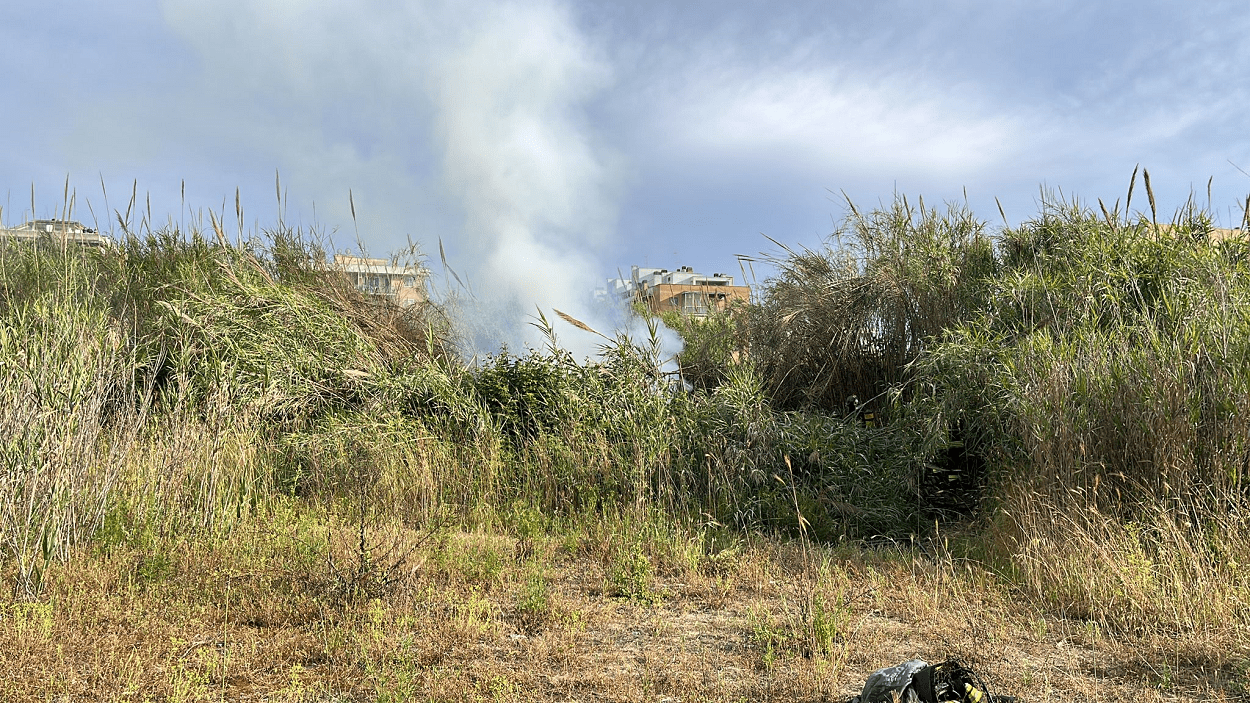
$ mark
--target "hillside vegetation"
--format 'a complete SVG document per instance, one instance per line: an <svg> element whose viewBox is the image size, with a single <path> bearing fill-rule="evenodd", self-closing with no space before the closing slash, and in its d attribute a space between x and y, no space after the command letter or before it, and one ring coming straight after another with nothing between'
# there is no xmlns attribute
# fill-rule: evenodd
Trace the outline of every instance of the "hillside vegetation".
<svg viewBox="0 0 1250 703"><path fill-rule="evenodd" d="M1250 502L1250 243L1240 237L1212 237L1209 217L1190 207L1163 226L1146 217L1047 198L1034 219L996 232L958 205L938 210L902 198L876 211L851 211L823 249L781 252L755 304L701 321L668 320L687 342L679 361L686 383L665 373L655 324L650 338L615 337L595 361L578 361L562 349L545 317L548 349L500 353L468 366L456 351L456 325L435 304L399 309L363 296L336 274L310 236L284 229L231 243L214 221L209 231L122 232L115 247L91 249L0 242L0 554L11 592L0 626L13 665L39 672L0 684L13 698L114 694L129 685L137 701L233 697L256 685L278 700L399 700L459 666L395 649L421 613L451 628L447 648L503 635L499 622L577 642L580 612L555 584L586 589L573 564L596 564L592 595L659 609L693 588L714 605L774 569L801 584L791 610L738 612L762 672L778 660L823 662L796 697L817 699L851 680L858 587L953 590L970 618L968 594L1030 603L1028 623L1073 618L1115 638L1171 637L1174 654L1215 677L1204 685L1218 697L1244 695L1250 683ZM136 608L160 614L170 629L190 616L228 633L230 622L297 629L313 639L279 669L230 678L230 635L203 651L177 631L123 682L118 665L42 664L62 629L111 631L138 617ZM529 696L502 670L457 680L443 699L556 697L558 685ZM715 693L765 697L746 684ZM686 696L714 696L692 682Z"/></svg>

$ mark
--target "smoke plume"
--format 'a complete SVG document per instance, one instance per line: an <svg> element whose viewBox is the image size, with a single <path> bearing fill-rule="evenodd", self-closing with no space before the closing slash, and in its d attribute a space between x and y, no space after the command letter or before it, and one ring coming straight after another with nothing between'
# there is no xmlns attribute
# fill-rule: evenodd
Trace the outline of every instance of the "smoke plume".
<svg viewBox="0 0 1250 703"><path fill-rule="evenodd" d="M551 3L497 5L464 29L456 45L433 65L429 86L435 110L432 132L442 160L442 183L448 195L463 209L464 223L454 247L467 270L473 301L457 295L463 320L475 330L480 349L504 343L542 344L539 332L527 322L541 310L559 328L562 344L580 355L593 351L598 338L558 321L551 311L558 308L594 326L609 324L592 303L591 289L602 285L603 265L598 255L612 234L616 219L620 168L605 146L596 143L584 115L588 102L608 86L612 75L562 8Z"/></svg>

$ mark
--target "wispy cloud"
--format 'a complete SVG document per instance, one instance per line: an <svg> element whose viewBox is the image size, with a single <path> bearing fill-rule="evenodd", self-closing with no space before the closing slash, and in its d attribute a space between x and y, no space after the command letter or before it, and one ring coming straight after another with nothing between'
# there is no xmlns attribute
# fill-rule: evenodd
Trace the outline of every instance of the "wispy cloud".
<svg viewBox="0 0 1250 703"><path fill-rule="evenodd" d="M226 0L208 5L184 0L162 0L162 16L193 57L182 81L159 90L104 98L65 142L86 163L104 161L116 165L164 164L174 192L184 176L192 193L209 193L209 207L241 185L246 206L262 226L274 222L273 171L277 169L292 197L286 219L311 221L311 201L319 219L342 227L338 246L352 246L355 232L346 197L353 191L360 236L382 252L411 238L430 246L442 238L457 269L470 280L477 302L471 314L489 317L494 342L535 341L525 321L538 310L558 308L588 319L591 288L602 283L601 249L613 236L622 180L620 159L600 137L585 113L586 104L611 84L611 67L579 29L565 2L496 0L471 5L435 0L411 3L260 3Z"/></svg>
<svg viewBox="0 0 1250 703"><path fill-rule="evenodd" d="M683 97L684 104L674 111L669 134L685 141L688 148L725 155L736 155L744 161L779 160L803 169L836 168L868 173L928 172L963 177L983 169L996 168L1013 157L1026 125L1014 115L998 113L956 86L935 86L922 79L871 84L841 75L836 69L786 72L766 71L749 75L725 73L697 81Z"/></svg>
<svg viewBox="0 0 1250 703"><path fill-rule="evenodd" d="M170 0L105 4L73 1L4 8L0 37L15 50L4 85L7 99L42 99L49 111L0 114L0 129L15 136L0 156L14 199L35 179L42 193L59 192L67 170L83 191L102 173L116 194L138 177L158 213L178 208L182 178L192 206L219 206L241 186L249 224L274 222L273 169L290 191L288 221L318 221L353 233L346 192L354 192L361 234L378 252L402 245L408 236L431 246L442 236L454 263L478 283L519 301L520 317L631 263L731 266L724 257L761 246L760 230L787 241L818 236L841 209L825 192L845 190L861 202L888 199L892 188L936 200L961 197L964 185L976 210L993 216L998 195L1012 218L1030 216L1041 181L1090 198L1120 194L1135 163L1149 167L1162 208L1216 175L1214 203L1225 218L1250 184L1227 160L1250 170L1243 106L1249 98L1250 13L1239 0L1010 3L970 1L923 5L901 0L856 4L637 0L516 0L322 3ZM23 59L55 37L64 49L39 61Z"/></svg>

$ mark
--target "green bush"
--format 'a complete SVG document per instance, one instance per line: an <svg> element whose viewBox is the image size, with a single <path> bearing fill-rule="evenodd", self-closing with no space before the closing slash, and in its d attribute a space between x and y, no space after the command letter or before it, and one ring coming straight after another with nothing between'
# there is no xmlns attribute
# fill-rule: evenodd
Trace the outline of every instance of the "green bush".
<svg viewBox="0 0 1250 703"><path fill-rule="evenodd" d="M945 214L899 197L889 207L862 213L854 208L820 251L791 251L773 261L780 273L766 285L759 305L752 309L750 331L751 355L775 404L781 409L810 409L836 413L846 412L846 399L854 394L874 410L884 410L887 393L905 382L907 366L946 330L978 312L998 263L984 224L965 207L949 205Z"/></svg>
<svg viewBox="0 0 1250 703"><path fill-rule="evenodd" d="M994 279L986 305L976 317L951 329L915 366L915 383L929 414L966 420L973 441L1003 473L999 480L1024 480L1040 492L1056 495L1078 488L1090 491L1102 509L1115 509L1149 496L1195 494L1244 486L1250 422L1250 327L1242 311L1250 301L1245 240L1211 241L1209 220L1199 214L1161 228L1144 219L1126 223L1095 214L1077 204L1046 201L1039 217L1003 234L1004 272Z"/></svg>

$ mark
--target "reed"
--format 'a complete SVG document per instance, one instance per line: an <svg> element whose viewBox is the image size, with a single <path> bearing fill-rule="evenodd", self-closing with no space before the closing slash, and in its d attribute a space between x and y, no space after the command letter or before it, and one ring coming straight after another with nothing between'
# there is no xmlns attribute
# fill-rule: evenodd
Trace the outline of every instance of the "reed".
<svg viewBox="0 0 1250 703"><path fill-rule="evenodd" d="M966 207L950 204L944 213L900 196L885 208L862 213L848 201L849 213L821 250L791 251L771 258L780 272L765 288L760 305L751 311L751 354L765 380L771 397L782 407L842 412L848 396L855 395L876 410L885 410L887 392L905 382L907 368L935 337L979 310L987 282L998 264L985 225Z"/></svg>
<svg viewBox="0 0 1250 703"><path fill-rule="evenodd" d="M979 560L1047 603L1092 613L1101 603L1116 626L1208 627L1219 618L1245 619L1242 564L1250 408L1250 252L1242 239L1212 239L1209 218L1192 206L1161 226L1157 217L1045 197L1038 217L996 235L961 205L939 211L903 198L870 213L854 209L821 251L786 251L758 304L704 321L674 320L689 345L681 366L692 387L677 390L664 373L655 321L647 338L604 335L600 358L582 363L560 349L491 355L469 364L456 354L456 329L437 305L401 309L368 299L336 275L313 235L283 229L231 242L214 219L206 232L165 229L140 237L124 232L117 247L89 251L42 245L0 245L0 512L0 554L16 568L18 591L36 598L48 566L86 547L220 538L256 516L293 503L326 516L329 545L357 544L353 583L390 583L357 568L372 561L375 542L345 534L364 525L494 524L523 508L561 525L666 519L673 528L800 536L820 542L921 538L933 525L933 478L958 444L985 466L961 494ZM845 401L853 393L886 421L866 425ZM1180 604L1186 582L1201 590L1203 604ZM1113 565L1099 575L1095 553Z"/></svg>

